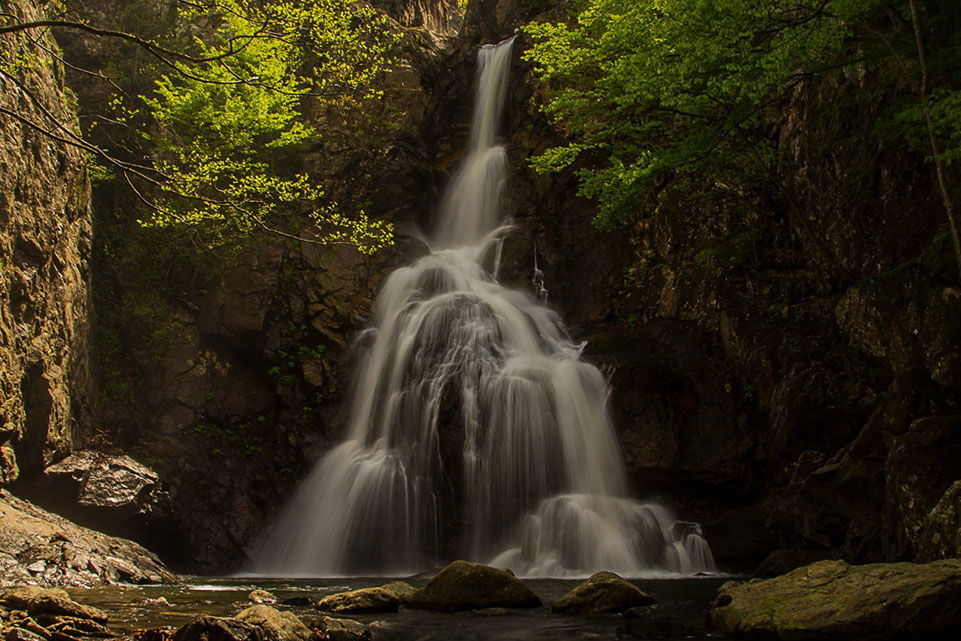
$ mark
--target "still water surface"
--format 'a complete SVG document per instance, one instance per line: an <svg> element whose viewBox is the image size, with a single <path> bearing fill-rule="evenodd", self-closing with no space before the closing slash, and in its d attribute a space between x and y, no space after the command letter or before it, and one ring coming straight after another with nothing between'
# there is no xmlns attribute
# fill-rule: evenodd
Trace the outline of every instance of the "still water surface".
<svg viewBox="0 0 961 641"><path fill-rule="evenodd" d="M354 615L350 617L371 625L374 640L433 641L492 641L576 639L722 639L706 631L704 613L716 590L726 579L714 577L699 578L641 579L632 581L657 600L657 604L645 609L648 619L629 620L619 616L585 617L567 617L552 614L547 606L531 610L513 610L507 615L493 616L467 612L450 614L408 610L388 614ZM357 588L378 586L395 579L370 578L320 579L309 580L185 577L185 584L172 586L118 586L70 591L77 600L104 609L109 613L111 628L126 632L137 629L165 626L178 627L199 614L230 616L249 606L247 595L253 589L269 590L281 600L304 596L314 601L326 595ZM546 604L551 604L580 582L573 580L534 579L525 581ZM311 607L278 606L293 612L306 621L321 615ZM425 585L428 578L412 578L407 581L416 587ZM169 605L152 603L160 597L165 598Z"/></svg>

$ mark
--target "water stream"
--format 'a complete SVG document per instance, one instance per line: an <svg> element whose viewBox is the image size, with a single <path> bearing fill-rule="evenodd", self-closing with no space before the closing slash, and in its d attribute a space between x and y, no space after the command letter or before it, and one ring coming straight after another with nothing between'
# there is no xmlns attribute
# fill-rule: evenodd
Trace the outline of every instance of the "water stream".
<svg viewBox="0 0 961 641"><path fill-rule="evenodd" d="M312 577L413 574L459 557L511 568L522 577L580 577L602 569L633 577L666 572L688 574L715 569L710 551L696 524L677 522L667 508L629 498L623 461L607 411L609 385L597 368L581 360L582 345L571 340L557 314L526 292L504 288L496 279L501 243L506 232L503 203L508 166L505 148L498 140L514 41L481 48L470 149L443 200L430 254L390 274L377 298L370 326L357 339L359 355L348 437L318 462L283 512L257 558L255 572L266 575Z"/></svg>

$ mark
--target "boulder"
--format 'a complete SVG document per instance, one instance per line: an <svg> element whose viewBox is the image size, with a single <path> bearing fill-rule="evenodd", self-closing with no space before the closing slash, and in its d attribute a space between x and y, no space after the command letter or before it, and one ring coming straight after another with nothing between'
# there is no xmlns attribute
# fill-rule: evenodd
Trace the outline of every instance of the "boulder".
<svg viewBox="0 0 961 641"><path fill-rule="evenodd" d="M381 586L381 588L399 599L404 604L406 604L418 589L403 581L394 581Z"/></svg>
<svg viewBox="0 0 961 641"><path fill-rule="evenodd" d="M225 618L210 616L200 616L187 623L176 631L173 636L172 641L267 641L265 630L260 626L233 618Z"/></svg>
<svg viewBox="0 0 961 641"><path fill-rule="evenodd" d="M263 629L267 641L310 641L313 636L312 631L296 616L289 612L282 612L268 606L260 604L247 608L234 616L237 620L258 626Z"/></svg>
<svg viewBox="0 0 961 641"><path fill-rule="evenodd" d="M720 633L736 637L792 640L815 639L928 639L951 635L961 630L961 558L924 564L900 563L852 566L842 561L821 561L798 569L777 578L725 583L719 590L708 614L709 625Z"/></svg>
<svg viewBox="0 0 961 641"><path fill-rule="evenodd" d="M620 613L633 608L652 604L656 601L634 585L613 572L598 572L572 590L551 606L554 613L576 615L591 615L607 613Z"/></svg>
<svg viewBox="0 0 961 641"><path fill-rule="evenodd" d="M316 607L321 610L337 613L363 613L386 612L396 612L402 603L401 599L385 589L376 587L355 590L326 596L317 602Z"/></svg>
<svg viewBox="0 0 961 641"><path fill-rule="evenodd" d="M464 561L454 561L445 568L424 587L416 592L407 603L408 607L419 609L443 611L476 610L494 607L527 608L542 606L541 600L521 581L509 569L499 569Z"/></svg>
<svg viewBox="0 0 961 641"><path fill-rule="evenodd" d="M166 569L156 556L138 544L128 540L110 536L82 527L16 497L4 490L0 490L0 566L0 587L13 585L66 586L91 587L105 584L128 583L142 584L177 582L177 577Z"/></svg>
<svg viewBox="0 0 961 641"><path fill-rule="evenodd" d="M259 589L251 591L248 595L248 601L249 601L255 604L272 604L277 603L277 597L268 591Z"/></svg>
<svg viewBox="0 0 961 641"><path fill-rule="evenodd" d="M62 589L28 586L0 590L0 605L9 609L25 610L32 618L47 615L55 617L73 617L79 619L88 619L100 623L105 623L108 617L102 610L74 602L67 593Z"/></svg>
<svg viewBox="0 0 961 641"><path fill-rule="evenodd" d="M52 479L62 478L76 485L78 503L84 506L110 508L135 505L145 490L155 485L159 479L154 472L128 456L113 456L93 451L83 450L71 454L57 463L44 469L44 475Z"/></svg>
<svg viewBox="0 0 961 641"><path fill-rule="evenodd" d="M369 627L350 619L343 619L328 617L323 617L322 619L311 624L311 628L316 633L318 641L369 641L373 638Z"/></svg>

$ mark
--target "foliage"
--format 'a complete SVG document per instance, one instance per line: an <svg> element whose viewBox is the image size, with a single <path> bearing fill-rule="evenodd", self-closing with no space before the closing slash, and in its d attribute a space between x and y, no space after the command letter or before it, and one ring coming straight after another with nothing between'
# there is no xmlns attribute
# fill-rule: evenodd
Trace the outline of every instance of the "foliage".
<svg viewBox="0 0 961 641"><path fill-rule="evenodd" d="M906 6L871 0L580 0L571 23L532 23L525 28L535 41L527 56L550 89L546 112L569 138L569 144L549 150L532 162L538 171L555 171L578 165L583 193L600 201L599 225L609 227L631 221L638 193L659 173L667 170L694 173L727 166L743 171L746 162L763 171L771 167L774 141L764 132L764 119L792 85L809 76L856 63L862 70L875 60L892 54L902 62L912 60ZM958 99L943 91L936 107L943 137L954 141L947 155L958 154ZM919 116L906 110L903 119L918 124Z"/></svg>
<svg viewBox="0 0 961 641"><path fill-rule="evenodd" d="M390 243L391 226L370 219L361 211L349 217L333 203L323 203L323 191L304 174L282 169L276 159L290 156L317 142L319 133L305 124L301 106L306 98L340 108L377 94L372 85L385 66L390 48L397 39L382 14L344 0L287 0L264 4L247 0L220 0L212 3L189 4L179 12L184 26L207 20L219 23L210 35L195 40L196 57L209 60L185 73L166 74L157 81L154 93L143 100L157 126L148 135L154 147L155 167L163 175L165 199L144 222L158 226L183 225L202 227L212 243L234 232L246 233L275 224L279 208L312 205L307 213L317 226L316 240L326 243L351 243L368 254Z"/></svg>

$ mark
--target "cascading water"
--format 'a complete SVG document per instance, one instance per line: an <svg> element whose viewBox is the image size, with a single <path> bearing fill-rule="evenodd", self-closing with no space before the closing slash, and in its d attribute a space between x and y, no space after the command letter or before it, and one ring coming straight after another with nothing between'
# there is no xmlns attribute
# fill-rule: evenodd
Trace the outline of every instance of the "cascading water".
<svg viewBox="0 0 961 641"><path fill-rule="evenodd" d="M607 412L608 385L599 370L580 360L582 346L571 342L558 316L526 293L506 289L496 282L497 258L506 227L500 227L507 166L504 147L495 144L508 81L512 41L481 48L470 152L444 198L433 253L391 274L376 300L371 327L358 338L359 362L348 438L319 462L288 505L257 559L257 572L281 576L397 575L414 573L459 556L510 568L522 576L579 576L603 569L633 576L659 571L688 573L715 568L710 551L696 524L677 522L665 508L628 498L622 459Z"/></svg>

